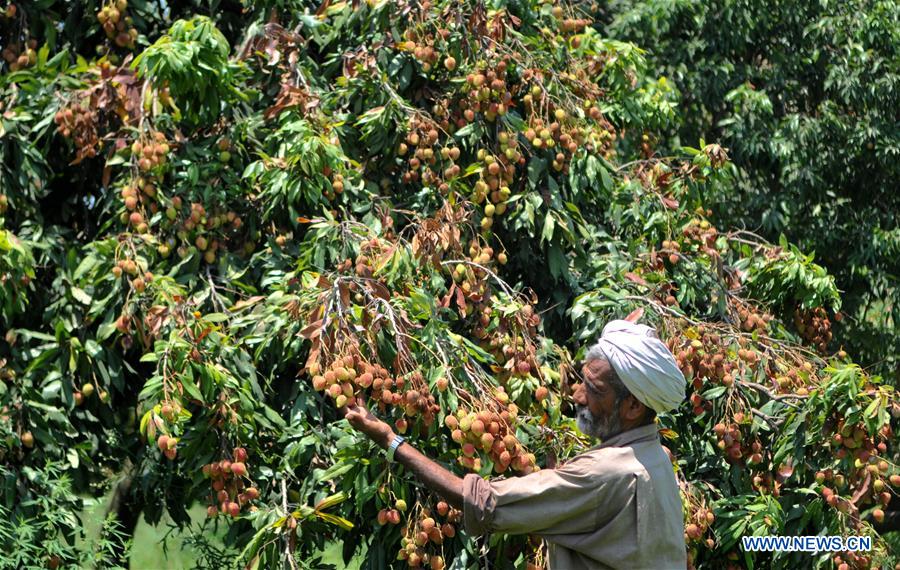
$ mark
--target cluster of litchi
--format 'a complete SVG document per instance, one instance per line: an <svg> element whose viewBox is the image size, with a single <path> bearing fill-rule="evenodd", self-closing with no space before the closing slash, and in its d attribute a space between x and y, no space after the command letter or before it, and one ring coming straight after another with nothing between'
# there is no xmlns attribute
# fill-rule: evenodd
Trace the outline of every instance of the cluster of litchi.
<svg viewBox="0 0 900 570"><path fill-rule="evenodd" d="M739 365L730 359L727 345L723 347L721 335L710 331L699 331L699 338L681 340L681 336L668 339L667 344L685 378L692 382L694 389L698 391L702 389L704 380L712 381L730 387L734 382ZM747 356L748 349L741 347L738 351L738 357L746 362L755 361L756 356Z"/></svg>
<svg viewBox="0 0 900 570"><path fill-rule="evenodd" d="M85 401L93 396L96 390L95 386L91 383L87 382L78 387L73 390L73 400L76 406L82 406L85 402ZM109 393L105 390L101 389L98 394L100 401L104 403L108 403L110 398Z"/></svg>
<svg viewBox="0 0 900 570"><path fill-rule="evenodd" d="M715 545L715 540L712 534L712 526L716 518L703 496L692 486L686 483L681 483L681 495L684 514L684 538L687 549L688 569L695 569L694 560L699 548L713 549Z"/></svg>
<svg viewBox="0 0 900 570"><path fill-rule="evenodd" d="M757 332L764 335L767 332L769 324L773 317L771 314L758 311L748 304L741 304L737 312L741 330L748 333Z"/></svg>
<svg viewBox="0 0 900 570"><path fill-rule="evenodd" d="M763 449L761 442L757 439L750 440L742 434L741 425L748 421L748 417L742 412L737 412L729 423L720 422L714 425L713 431L717 439L716 446L726 454L726 459L732 462L738 462L745 457L747 462L750 466L762 464L764 459L762 453Z"/></svg>
<svg viewBox="0 0 900 570"><path fill-rule="evenodd" d="M584 18L574 18L566 17L564 9L561 5L555 5L551 10L551 12L558 24L559 30L563 33L580 33L593 22L590 19Z"/></svg>
<svg viewBox="0 0 900 570"><path fill-rule="evenodd" d="M520 377L527 377L537 370L536 347L525 335L517 335L513 338L509 338L506 342L502 342L501 352L502 356L499 360L502 364L502 368L509 373L509 376ZM516 317L525 321L527 327L533 327L537 317L531 305L525 304ZM501 381L506 379L501 373ZM534 334L534 330L528 330L532 335Z"/></svg>
<svg viewBox="0 0 900 570"><path fill-rule="evenodd" d="M868 433L863 423L853 424L845 423L840 419L829 444L834 455L839 459L852 458L852 467L848 469L847 478L838 473L832 478L830 471L823 472L823 476L817 475L817 482L834 481L834 485L839 491L845 482L861 481L867 477L871 478L870 492L859 498L866 502L880 502L886 505L891 497L885 488L888 483L895 487L900 486L900 475L890 472L897 469L883 458L888 451L887 442L893 440L893 433L889 422L882 426L878 433L873 435Z"/></svg>
<svg viewBox="0 0 900 570"><path fill-rule="evenodd" d="M110 0L101 9L97 14L97 18L108 38L115 41L116 45L120 47L127 47L131 49L135 48L135 42L138 36L137 30L132 26L133 22L131 17L124 15L128 5L126 0Z"/></svg>
<svg viewBox="0 0 900 570"><path fill-rule="evenodd" d="M445 561L439 549L446 539L453 538L456 534L456 526L462 518L462 512L452 508L444 501L439 501L436 506L433 514L430 509L421 509L413 524L407 527L405 534L401 541L401 548L398 554L398 559L405 560L410 568L429 568L433 570L442 570L445 566Z"/></svg>
<svg viewBox="0 0 900 570"><path fill-rule="evenodd" d="M126 210L131 211L137 210L140 203L144 201L150 201L157 196L157 190L152 180L148 179L138 178L133 181L122 188L121 195Z"/></svg>
<svg viewBox="0 0 900 570"><path fill-rule="evenodd" d="M75 103L57 111L54 117L58 132L64 137L74 139L78 158L93 158L96 154L99 143L99 139L96 126L96 112L87 105Z"/></svg>
<svg viewBox="0 0 900 570"><path fill-rule="evenodd" d="M469 301L482 301L489 290L486 273L481 268L467 264L459 263L453 267L452 271L446 266L456 286ZM461 312L466 313L469 309L461 307ZM490 308L486 306L487 314L490 315ZM451 287L451 293L454 291Z"/></svg>
<svg viewBox="0 0 900 570"><path fill-rule="evenodd" d="M244 480L248 477L247 458L247 451L240 446L233 449L232 460L225 459L202 466L202 474L211 480L210 504L207 508L208 517L214 517L220 514L235 517L239 516L242 509L260 496L258 489ZM256 510L251 505L250 510Z"/></svg>
<svg viewBox="0 0 900 570"><path fill-rule="evenodd" d="M404 33L405 41L399 43L399 48L412 54L415 59L421 63L423 71L427 72L431 71L440 58L440 52L435 46L436 39L435 34L420 32L412 28L408 28ZM437 33L444 40L449 33L449 30L441 30ZM455 59L450 65L445 64L449 70L455 69ZM419 6L423 11L427 11L427 6Z"/></svg>
<svg viewBox="0 0 900 570"><path fill-rule="evenodd" d="M136 292L140 293L144 291L148 283L153 282L154 276L149 270L142 273L136 261L129 258L125 258L117 261L116 265L112 268L111 272L114 277L118 279L125 275L129 277L131 286ZM122 327L117 321L117 328L123 329L128 328L123 317L119 317L122 322Z"/></svg>
<svg viewBox="0 0 900 570"><path fill-rule="evenodd" d="M482 114L485 120L492 122L506 114L512 104L513 96L509 88L506 75L508 66L508 62L504 59L482 69L473 72L467 75L464 87L466 96L460 99L457 105L462 114L463 121L457 121L457 126L464 126L475 121L478 114Z"/></svg>
<svg viewBox="0 0 900 570"><path fill-rule="evenodd" d="M807 386L811 379L811 375L813 368L810 362L805 362L798 368L791 368L784 373L775 375L774 382L777 387L777 391L783 393L792 393L803 396L809 393Z"/></svg>
<svg viewBox="0 0 900 570"><path fill-rule="evenodd" d="M10 71L17 71L26 68L37 63L37 41L33 39L26 43L27 48L21 51L21 45L17 43L6 47L2 51L2 57L9 65ZM7 8L7 14L11 9L15 14L15 6L14 4Z"/></svg>
<svg viewBox="0 0 900 570"><path fill-rule="evenodd" d="M382 508L378 513L376 519L379 525L383 526L387 524L397 525L401 522L400 513L401 510L406 511L406 502L402 500L397 500L394 508Z"/></svg>
<svg viewBox="0 0 900 570"><path fill-rule="evenodd" d="M479 316L479 322L475 325L474 333L481 347L492 355L498 364L493 370L498 380L503 384L513 377L522 378L530 376L539 369L535 345L532 339L536 337L538 327L540 323L540 317L530 303L523 303L519 311L510 315L504 315L493 310L488 303L484 302L476 306L476 312ZM488 332L490 321L495 314L498 319L498 324Z"/></svg>
<svg viewBox="0 0 900 570"><path fill-rule="evenodd" d="M655 269L659 270L663 269L663 256L674 268L680 261L682 256L681 253L681 245L679 242L672 240L663 240L659 253L663 255L658 260ZM670 296L665 299L665 303L670 306L677 305L677 301L674 296Z"/></svg>
<svg viewBox="0 0 900 570"><path fill-rule="evenodd" d="M355 259L348 258L336 265L336 271L340 273L348 273L353 272L357 277L364 278L371 278L374 274L378 258L389 248L389 244L377 238L373 238L362 243L360 247L360 251ZM355 300L361 305L364 301L364 297L361 287L356 283L350 283L351 290L355 291Z"/></svg>
<svg viewBox="0 0 900 570"><path fill-rule="evenodd" d="M141 171L147 172L154 168L165 164L167 155L170 149L165 136L162 132L157 131L142 141L135 141L131 147L132 155Z"/></svg>
<svg viewBox="0 0 900 570"><path fill-rule="evenodd" d="M167 424L174 424L181 408L180 404L176 402L167 401L158 408L158 414L156 409L151 412L151 420L147 426L147 436L149 440L155 439L158 448L167 459L174 460L177 455L177 446L180 440L171 434ZM157 438L156 434L158 431L163 432Z"/></svg>
<svg viewBox="0 0 900 570"><path fill-rule="evenodd" d="M457 460L463 467L476 472L481 471L482 465L480 453L486 453L493 463L494 471L502 474L509 468L526 474L539 469L536 465L535 455L526 452L513 434L519 408L513 403L508 403L508 396L498 387L497 399L499 412L490 410L472 411L460 406L455 415L446 415L445 426L452 431L451 438L462 447L462 454Z"/></svg>
<svg viewBox="0 0 900 570"><path fill-rule="evenodd" d="M699 218L693 218L683 227L682 232L684 239L683 247L690 247L695 248L699 252L714 258L719 255L716 245L716 241L718 237L718 231L709 221Z"/></svg>
<svg viewBox="0 0 900 570"><path fill-rule="evenodd" d="M361 359L356 359L351 355L335 358L325 370L313 375L312 380L313 387L317 391L325 391L334 401L335 405L339 408L357 403L356 397L359 392L371 387L376 377L389 380L388 371L379 365L364 364ZM358 374L356 367L361 367Z"/></svg>
<svg viewBox="0 0 900 570"><path fill-rule="evenodd" d="M828 343L832 340L831 323L824 308L817 307L811 310L807 310L795 309L793 316L794 324L803 340L808 344L815 347L822 354L826 353L828 348Z"/></svg>
<svg viewBox="0 0 900 570"><path fill-rule="evenodd" d="M715 520L715 516L713 512L706 508L701 508L689 514L689 521L685 525L684 535L686 543L698 543L702 542L708 549L712 549L715 545L714 538L707 538L703 540L704 535Z"/></svg>
<svg viewBox="0 0 900 570"><path fill-rule="evenodd" d="M849 551L834 554L833 561L835 565L835 570L868 569L872 567L872 558L870 555ZM895 566L895 570L899 567Z"/></svg>
<svg viewBox="0 0 900 570"><path fill-rule="evenodd" d="M571 157L583 148L590 152L596 150L600 153L606 155L611 151L611 147L616 138L615 130L595 103L593 93L584 93L580 109L574 109L570 112L559 106L552 99L546 89L543 74L526 69L522 75L523 82L532 84L522 97L523 107L527 114L527 126L524 134L527 141L536 149L550 149L557 148L569 154L557 154L553 165L555 170L565 172ZM564 72L559 75L570 79L578 85L585 84L584 70L578 70L574 75ZM588 118L594 124L583 124Z"/></svg>
<svg viewBox="0 0 900 570"><path fill-rule="evenodd" d="M493 225L495 216L500 216L506 212L511 192L509 185L513 183L516 169L515 164L522 158L516 149L516 139L505 132L501 132L498 136L501 146L501 154L495 156L489 153L484 149L479 149L477 157L482 166L480 179L476 181L473 188L472 201L477 204L485 203L481 223L482 230L488 231Z"/></svg>
<svg viewBox="0 0 900 570"><path fill-rule="evenodd" d="M439 408L420 371L416 371L392 378L388 370L380 365L366 362L360 354L336 357L324 370L316 362L310 368L314 390L325 392L331 397L338 408L344 407L366 399L366 395L383 410L388 406L396 406L402 409L404 416L395 421L395 426L400 433L405 433L409 427L407 417L421 416L426 427L432 423ZM446 388L446 379L437 386Z"/></svg>
<svg viewBox="0 0 900 570"><path fill-rule="evenodd" d="M323 175L331 180L331 187L325 191L324 196L330 201L335 200L338 195L342 194L345 188L345 183L343 175L339 172L334 172L332 168L326 165L323 170Z"/></svg>
<svg viewBox="0 0 900 570"><path fill-rule="evenodd" d="M398 157L407 157L408 170L402 174L401 178L404 183L411 183L421 180L424 184L436 185L443 194L449 189L448 181L460 174L461 168L456 162L460 156L460 149L456 147L448 147L438 148L439 132L436 125L428 119L414 117L410 120L408 132L403 142L398 145L397 152Z"/></svg>

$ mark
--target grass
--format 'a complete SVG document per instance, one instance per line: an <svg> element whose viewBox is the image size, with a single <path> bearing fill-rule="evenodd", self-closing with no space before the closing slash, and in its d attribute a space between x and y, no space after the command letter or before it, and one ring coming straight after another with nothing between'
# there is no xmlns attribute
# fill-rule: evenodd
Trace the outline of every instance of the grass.
<svg viewBox="0 0 900 570"><path fill-rule="evenodd" d="M166 514L157 526L151 526L142 519L135 530L134 541L130 559L130 569L135 570L177 570L193 567L197 560L197 555L191 549L184 547L183 541L179 533L175 532L168 535L172 522ZM193 523L201 523L206 517L206 510L204 506L197 504L188 510Z"/></svg>
<svg viewBox="0 0 900 570"><path fill-rule="evenodd" d="M158 525L150 525L141 518L135 530L129 565L131 570L179 570L193 568L199 559L197 553L184 545L183 537L177 532L168 533L173 521L165 514ZM96 537L100 529L110 496L99 500L86 500L87 506L84 512L85 535L91 538ZM362 557L355 557L350 563L345 565L342 558L342 541L331 542L322 552L323 563L348 570L359 570L362 563ZM193 524L201 524L206 517L206 507L200 504L196 504L188 510Z"/></svg>

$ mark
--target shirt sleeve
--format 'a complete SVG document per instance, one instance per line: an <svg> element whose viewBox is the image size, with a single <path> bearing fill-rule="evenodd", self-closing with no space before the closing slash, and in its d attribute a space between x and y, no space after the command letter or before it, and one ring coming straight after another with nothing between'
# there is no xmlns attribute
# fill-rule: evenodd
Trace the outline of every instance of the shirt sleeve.
<svg viewBox="0 0 900 570"><path fill-rule="evenodd" d="M635 483L630 477L614 483L591 468L591 460L575 460L557 469L544 469L526 476L491 482L475 474L466 475L463 482L464 523L467 533L477 535L489 532L502 532L512 534L574 534L588 532L596 529L601 518L607 518L616 505L626 503L628 493L633 492Z"/></svg>

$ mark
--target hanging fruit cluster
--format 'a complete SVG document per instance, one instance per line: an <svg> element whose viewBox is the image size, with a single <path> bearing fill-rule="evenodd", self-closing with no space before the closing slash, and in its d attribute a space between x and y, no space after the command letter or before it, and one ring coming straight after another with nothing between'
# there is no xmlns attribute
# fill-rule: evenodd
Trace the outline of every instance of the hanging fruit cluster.
<svg viewBox="0 0 900 570"><path fill-rule="evenodd" d="M154 277L153 273L146 269L141 267L140 262L127 256L117 260L116 265L112 268L111 272L114 277L118 279L125 275L130 277L129 283L134 291L138 293L143 292L148 284L153 281ZM117 320L116 327L121 332L127 332L129 327L129 320L123 315Z"/></svg>
<svg viewBox="0 0 900 570"><path fill-rule="evenodd" d="M133 22L131 17L124 14L128 6L127 0L109 0L100 10L97 14L97 18L108 38L114 41L118 47L125 48L134 49L138 33L136 29L132 26Z"/></svg>
<svg viewBox="0 0 900 570"><path fill-rule="evenodd" d="M800 335L807 344L814 347L822 354L827 353L828 345L832 338L831 324L826 311L823 307L817 307L810 310L795 309L793 316L794 324Z"/></svg>
<svg viewBox="0 0 900 570"><path fill-rule="evenodd" d="M845 423L843 419L839 419L836 423L834 433L827 445L829 446L833 455L840 460L848 459L852 467L848 472L849 482L853 483L869 476L876 484L879 479L883 479L890 472L891 466L884 458L888 448L888 443L892 440L893 434L890 424L886 423L874 434L869 433L864 423ZM871 494L862 498L875 501L880 499L879 495L880 489L876 490L873 483ZM836 486L840 489L843 485L844 478L836 480ZM883 488L884 480L878 486ZM893 485L894 478L892 476L890 480Z"/></svg>
<svg viewBox="0 0 900 570"><path fill-rule="evenodd" d="M699 218L692 218L682 229L682 234L685 238L682 247L687 247L700 253L705 254L713 258L717 258L719 254L716 244L718 233L717 229L707 220ZM708 213L698 208L698 213L703 214Z"/></svg>
<svg viewBox="0 0 900 570"><path fill-rule="evenodd" d="M517 419L518 407L511 402L501 386L495 394L489 408L469 411L465 406L460 407L454 415L447 415L444 420L447 428L451 430L451 438L461 446L462 454L458 459L459 464L467 469L478 472L482 469L482 453L486 454L493 463L493 468L496 473L503 473L509 469L525 474L538 470L534 454L527 453L515 436L515 426Z"/></svg>
<svg viewBox="0 0 900 570"><path fill-rule="evenodd" d="M213 215L209 215L203 205L195 202L190 204L190 213L185 219L177 235L183 242L192 243L202 255L204 261L210 265L215 263L217 251L225 248L224 240L228 238L225 234L219 233L229 229L236 230L240 228L242 224L241 218L236 213L229 211L217 210ZM178 249L179 256L184 257L187 253L183 246ZM179 200L172 206L177 210L181 202L177 197L172 201ZM223 237L221 242L216 236ZM210 234L218 229L218 233Z"/></svg>
<svg viewBox="0 0 900 570"><path fill-rule="evenodd" d="M451 274L454 282L444 301L446 307L457 286L466 299L473 303L472 314L477 320L473 328L473 334L483 349L493 355L499 366L492 370L502 384L514 376L525 377L538 368L535 346L531 339L536 337L541 318L535 311L533 304L519 301L520 308L518 312L506 314L495 309L492 292L488 285L490 276L482 267L491 267L494 262L503 266L507 261L506 252L501 252L495 256L493 248L486 246L482 247L475 239L469 243L469 255L472 263L460 263L455 265ZM469 306L459 304L463 318L468 314ZM496 318L496 326L490 326Z"/></svg>
<svg viewBox="0 0 900 570"><path fill-rule="evenodd" d="M532 340L533 336L527 333L523 334L510 333L504 334L498 331L490 339L485 349L493 354L500 365L495 372L499 381L505 383L513 378L524 378L531 377L533 372L537 371L539 367L536 356L536 348ZM524 305L517 317L530 323L534 316L533 309L530 305Z"/></svg>
<svg viewBox="0 0 900 570"><path fill-rule="evenodd" d="M434 570L442 570L445 566L445 562L441 552L441 547L446 539L453 538L456 534L456 525L462 520L462 512L452 508L444 501L439 501L436 506L434 512L426 508L420 510L413 523L407 526L404 536L401 540L401 547L398 553L398 559L405 560L410 568L430 568Z"/></svg>
<svg viewBox="0 0 900 570"><path fill-rule="evenodd" d="M439 132L437 126L429 119L413 117L410 121L405 141L398 144L397 155L401 157L411 155L407 162L408 170L401 175L402 181L407 184L417 182L421 179L423 184L436 186L442 193L446 193L449 188L449 181L458 176L461 170L456 162L460 156L460 148L452 147L438 148Z"/></svg>
<svg viewBox="0 0 900 570"><path fill-rule="evenodd" d="M388 370L380 365L366 362L360 354L337 356L323 371L318 363L310 365L314 390L326 392L334 401L336 407L340 408L360 402L370 401L384 413L389 405L399 407L406 417L421 417L426 428L432 424L439 409L421 373L417 371L392 378ZM408 428L408 419L401 417L394 424L400 433L405 433Z"/></svg>
<svg viewBox="0 0 900 570"><path fill-rule="evenodd" d="M679 339L674 337L668 340L667 344L674 355L678 365L687 380L691 382L695 392L704 389L704 380L720 384L729 388L733 384L740 365L729 352L729 346L722 342L722 338L718 333L708 330L702 330L693 341L687 337ZM738 350L741 360L752 360L756 357L747 357L747 350L742 347Z"/></svg>
<svg viewBox="0 0 900 570"><path fill-rule="evenodd" d="M663 240L661 246L659 253L666 257L671 265L674 266L679 263L681 256L681 245L679 242L672 240ZM652 269L659 270L663 269L663 261L661 256L653 268ZM666 305L674 305L678 303L673 297L672 301L666 300Z"/></svg>
<svg viewBox="0 0 900 570"><path fill-rule="evenodd" d="M713 431L717 439L716 444L717 448L725 453L726 458L729 462L741 464L743 457L749 465L759 465L763 463L764 458L762 454L763 450L761 442L757 439L750 440L750 436L742 433L742 426L749 426L749 416L741 412L735 413L731 422L727 424L720 422L714 425Z"/></svg>
<svg viewBox="0 0 900 570"><path fill-rule="evenodd" d="M78 158L91 158L95 156L101 143L98 136L95 110L84 104L73 103L55 112L54 121L57 126L57 130L64 138L73 138Z"/></svg>
<svg viewBox="0 0 900 570"><path fill-rule="evenodd" d="M236 447L233 451L231 460L225 459L202 466L202 474L211 480L211 491L207 511L208 517L214 517L220 514L235 517L239 516L243 508L259 498L260 494L257 488L251 485L248 478L247 453L243 447ZM254 511L255 507L251 506L249 510Z"/></svg>
<svg viewBox="0 0 900 570"><path fill-rule="evenodd" d="M162 434L157 439L157 445L160 450L167 459L172 460L176 459L178 438L172 437Z"/></svg>
<svg viewBox="0 0 900 570"><path fill-rule="evenodd" d="M439 59L440 55L439 50L435 47L436 41L435 35L431 33L417 30L412 28L408 28L404 33L405 42L400 42L398 47L412 54L415 59L420 63L423 71L430 72ZM440 30L441 40L445 40L449 32L446 30ZM420 6L422 12L427 12L429 7L427 2ZM455 61L451 66L455 69Z"/></svg>
<svg viewBox="0 0 900 570"><path fill-rule="evenodd" d="M324 175L331 180L331 187L325 191L324 196L330 201L334 201L336 197L344 192L345 184L343 175L339 172L333 172L330 167L326 166L323 171Z"/></svg>
<svg viewBox="0 0 900 570"><path fill-rule="evenodd" d="M372 239L364 242L360 246L360 250L355 260L348 258L343 262L337 265L336 270L338 273L353 274L361 278L372 278L378 258L385 250L390 248L389 244L376 238ZM355 292L355 299L361 304L365 302L364 292L364 288L360 287L358 283L352 281L349 285L350 289Z"/></svg>
<svg viewBox="0 0 900 570"><path fill-rule="evenodd" d="M836 570L848 570L860 568L871 568L872 558L871 556L850 551L846 551L835 555L833 559Z"/></svg>
<svg viewBox="0 0 900 570"><path fill-rule="evenodd" d="M551 10L552 15L557 21L560 32L565 34L580 33L588 26L592 24L592 20L585 18L575 18L567 17L563 6L559 5L555 5Z"/></svg>
<svg viewBox="0 0 900 570"><path fill-rule="evenodd" d="M750 333L757 332L765 335L768 330L768 324L773 318L772 314L758 311L750 304L742 301L737 301L738 310L737 313L740 324L740 330Z"/></svg>
<svg viewBox="0 0 900 570"><path fill-rule="evenodd" d="M137 233L145 233L150 229L140 210L143 205L154 215L158 210L158 206L155 201L157 194L157 189L152 179L136 178L122 188L120 194L126 211L121 214L120 221L124 224L130 224Z"/></svg>
<svg viewBox="0 0 900 570"><path fill-rule="evenodd" d="M477 266L466 263L457 263L451 270L449 265L445 266L452 278L453 282L447 296L449 301L457 291L461 292L465 299L475 303L475 311L483 310L481 319L489 320L492 311L488 303L483 303L489 290L486 271ZM461 304L457 298L457 304L463 317L470 311L465 302Z"/></svg>
<svg viewBox="0 0 900 570"><path fill-rule="evenodd" d="M556 153L553 165L554 169L564 173L568 172L568 163L577 152L582 149L609 157L613 152L612 144L616 138L615 130L605 117L594 101L597 94L589 88L584 80L587 72L581 68L574 74L566 74L566 78L574 82L577 91L582 91L581 108L573 108L568 110L548 91L546 79L542 73L526 69L522 74L522 82L532 85L522 98L524 109L527 113L527 122L524 132L525 138L535 150L558 148L568 154Z"/></svg>
<svg viewBox="0 0 900 570"><path fill-rule="evenodd" d="M521 158L515 148L516 144L515 138L506 132L501 132L498 136L501 146L501 154L495 156L489 153L484 149L479 149L477 157L481 165L481 178L475 183L472 201L476 204L488 202L484 205L480 228L486 232L493 226L495 216L499 216L505 213L511 193L509 185L513 183L515 174L515 164Z"/></svg>
<svg viewBox="0 0 900 570"><path fill-rule="evenodd" d="M165 135L161 132L157 131L141 137L141 139L134 142L131 147L132 155L138 167L143 173L151 170L166 163L166 157L170 150Z"/></svg>
<svg viewBox="0 0 900 570"><path fill-rule="evenodd" d="M689 559L696 546L702 545L711 550L715 545L715 539L711 536L704 538L711 531L711 527L715 520L715 516L711 509L707 506L703 497L694 491L692 487L682 484L681 489L681 494L683 506L685 527L684 536L689 552Z"/></svg>
<svg viewBox="0 0 900 570"><path fill-rule="evenodd" d="M9 69L14 72L24 69L37 63L37 40L31 39L25 43L25 48L23 51L21 42L17 42L9 45L2 50L2 57L9 65ZM10 8L15 15L15 6L14 4L7 8L6 13L10 13Z"/></svg>
<svg viewBox="0 0 900 570"><path fill-rule="evenodd" d="M398 525L401 519L400 514L400 510L406 510L406 505L405 501L399 500L395 503L395 508L382 508L378 513L376 518L379 525L383 526L387 524Z"/></svg>
<svg viewBox="0 0 900 570"><path fill-rule="evenodd" d="M498 117L504 116L512 105L513 96L507 83L507 69L509 65L508 60L504 58L490 64L485 63L484 67L467 75L464 94L458 102L457 106L464 119L463 123L456 123L463 126L474 122L478 114L482 114L485 120L492 122Z"/></svg>

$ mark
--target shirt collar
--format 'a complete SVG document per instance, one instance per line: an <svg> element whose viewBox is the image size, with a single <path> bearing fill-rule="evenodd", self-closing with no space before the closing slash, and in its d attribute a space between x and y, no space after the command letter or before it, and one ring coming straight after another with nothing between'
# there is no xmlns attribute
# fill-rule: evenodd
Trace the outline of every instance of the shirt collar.
<svg viewBox="0 0 900 570"><path fill-rule="evenodd" d="M655 421L653 423L622 432L610 438L592 449L600 449L610 447L622 447L645 441L658 440L658 427Z"/></svg>

